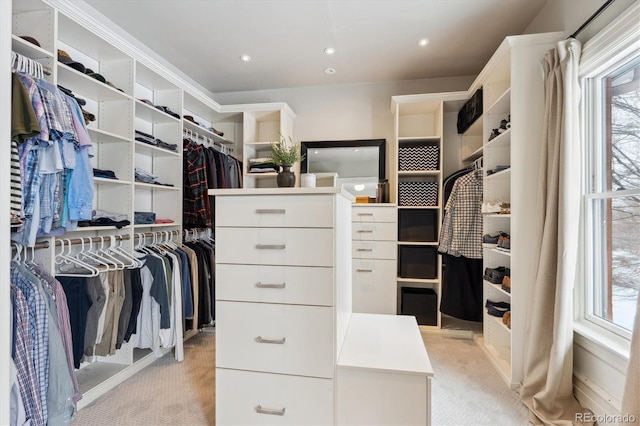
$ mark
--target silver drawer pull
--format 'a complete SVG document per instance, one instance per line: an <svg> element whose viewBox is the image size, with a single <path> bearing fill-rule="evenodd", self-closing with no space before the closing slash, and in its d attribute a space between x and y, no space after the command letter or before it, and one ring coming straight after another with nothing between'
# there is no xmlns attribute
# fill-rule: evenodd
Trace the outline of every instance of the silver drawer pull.
<svg viewBox="0 0 640 426"><path fill-rule="evenodd" d="M258 282L254 285L258 288L266 288L283 289L286 287L286 283L266 283Z"/></svg>
<svg viewBox="0 0 640 426"><path fill-rule="evenodd" d="M361 216L373 216L373 213L359 213L356 215Z"/></svg>
<svg viewBox="0 0 640 426"><path fill-rule="evenodd" d="M356 269L356 272L373 272L373 270L371 269Z"/></svg>
<svg viewBox="0 0 640 426"><path fill-rule="evenodd" d="M285 249L285 244L256 244L255 248L258 249Z"/></svg>
<svg viewBox="0 0 640 426"><path fill-rule="evenodd" d="M257 209L254 211L258 214L285 214L287 210L283 209Z"/></svg>
<svg viewBox="0 0 640 426"><path fill-rule="evenodd" d="M360 252L371 252L374 250L370 248L358 248L357 251Z"/></svg>
<svg viewBox="0 0 640 426"><path fill-rule="evenodd" d="M263 408L261 405L257 405L255 408L256 413L262 414L275 415L280 416L284 416L286 408L279 409L275 409Z"/></svg>
<svg viewBox="0 0 640 426"><path fill-rule="evenodd" d="M373 233L373 230L359 230L356 232L361 233Z"/></svg>
<svg viewBox="0 0 640 426"><path fill-rule="evenodd" d="M267 339L260 337L262 336L257 336L254 340L258 343L277 344L284 344L286 340L286 336L280 339Z"/></svg>

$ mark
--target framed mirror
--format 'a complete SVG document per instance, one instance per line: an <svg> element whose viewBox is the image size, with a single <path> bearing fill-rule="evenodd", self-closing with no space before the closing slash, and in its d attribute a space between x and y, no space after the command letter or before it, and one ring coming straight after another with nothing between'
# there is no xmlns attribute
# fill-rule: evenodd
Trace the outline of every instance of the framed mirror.
<svg viewBox="0 0 640 426"><path fill-rule="evenodd" d="M364 196L375 197L378 180L385 178L386 162L386 139L369 139L367 140L308 141L301 142L301 153L304 154L304 159L301 163L301 173L312 173L316 175L316 186L333 186L342 187L347 191L355 196Z"/></svg>

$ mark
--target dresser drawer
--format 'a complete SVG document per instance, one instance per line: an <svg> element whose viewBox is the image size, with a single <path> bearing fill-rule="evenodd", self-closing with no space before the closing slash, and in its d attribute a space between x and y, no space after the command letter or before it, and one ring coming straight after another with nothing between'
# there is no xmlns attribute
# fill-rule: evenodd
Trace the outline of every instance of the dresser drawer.
<svg viewBox="0 0 640 426"><path fill-rule="evenodd" d="M397 265L395 260L377 260L353 259L352 302L353 312L364 313L387 314L395 315L397 308L397 286L396 282L397 272Z"/></svg>
<svg viewBox="0 0 640 426"><path fill-rule="evenodd" d="M225 248L216 252L217 263L305 266L319 266L332 267L334 262L334 229L298 228L216 228L216 246Z"/></svg>
<svg viewBox="0 0 640 426"><path fill-rule="evenodd" d="M352 236L353 240L364 240L387 241L397 241L397 223L379 222L352 222Z"/></svg>
<svg viewBox="0 0 640 426"><path fill-rule="evenodd" d="M216 269L216 300L223 300L294 304L307 305L334 306L334 268L316 267L268 266L254 265L217 264Z"/></svg>
<svg viewBox="0 0 640 426"><path fill-rule="evenodd" d="M334 391L333 380L242 371L216 368L216 423L222 425L325 425L334 424Z"/></svg>
<svg viewBox="0 0 640 426"><path fill-rule="evenodd" d="M334 321L334 309L329 307L218 301L216 305L216 367L330 378L333 377L335 356L333 327Z"/></svg>
<svg viewBox="0 0 640 426"><path fill-rule="evenodd" d="M365 259L388 259L395 260L397 257L397 243L393 241L370 241L354 240L352 243L352 256L355 260L356 258Z"/></svg>
<svg viewBox="0 0 640 426"><path fill-rule="evenodd" d="M352 210L352 221L355 222L359 221L362 222L397 222L397 210L396 206L375 206L353 205Z"/></svg>
<svg viewBox="0 0 640 426"><path fill-rule="evenodd" d="M311 227L315 228L330 227L334 225L333 196L311 195L299 195L294 197L281 195L257 195L259 196L221 197L216 198L215 220L216 226L283 227Z"/></svg>

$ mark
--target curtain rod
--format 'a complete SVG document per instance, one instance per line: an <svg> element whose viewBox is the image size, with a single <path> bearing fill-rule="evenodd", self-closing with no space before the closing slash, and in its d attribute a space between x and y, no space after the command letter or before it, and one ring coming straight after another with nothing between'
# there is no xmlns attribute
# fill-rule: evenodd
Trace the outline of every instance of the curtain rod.
<svg viewBox="0 0 640 426"><path fill-rule="evenodd" d="M581 31L601 14L607 7L611 5L615 0L607 0L602 6L583 23L575 32L568 37L569 38L575 38Z"/></svg>

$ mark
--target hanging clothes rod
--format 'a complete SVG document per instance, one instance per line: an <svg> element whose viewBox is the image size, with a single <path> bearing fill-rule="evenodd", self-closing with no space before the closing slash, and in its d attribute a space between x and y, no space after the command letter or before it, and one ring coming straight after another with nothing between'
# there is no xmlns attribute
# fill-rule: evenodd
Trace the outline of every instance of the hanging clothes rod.
<svg viewBox="0 0 640 426"><path fill-rule="evenodd" d="M109 241L110 237L114 237L116 241L129 240L131 236L127 234L121 235L119 234L111 236L110 235L99 237L91 237L68 239L57 239L55 244L56 246L69 245L75 245L90 242L96 242Z"/></svg>
<svg viewBox="0 0 640 426"><path fill-rule="evenodd" d="M38 249L49 248L50 246L49 242L47 241L40 241L42 242L38 242L32 246L23 246L17 243L12 242L11 245L11 249L13 250L17 250L20 246L24 249Z"/></svg>
<svg viewBox="0 0 640 426"><path fill-rule="evenodd" d="M579 33L594 20L608 7L616 0L607 0L602 6L583 23L573 34L572 34L567 38L576 38Z"/></svg>
<svg viewBox="0 0 640 426"><path fill-rule="evenodd" d="M170 231L160 231L152 232L140 233L136 233L134 234L134 238L154 237L154 236L175 235L180 235L180 231L178 230L172 230Z"/></svg>

